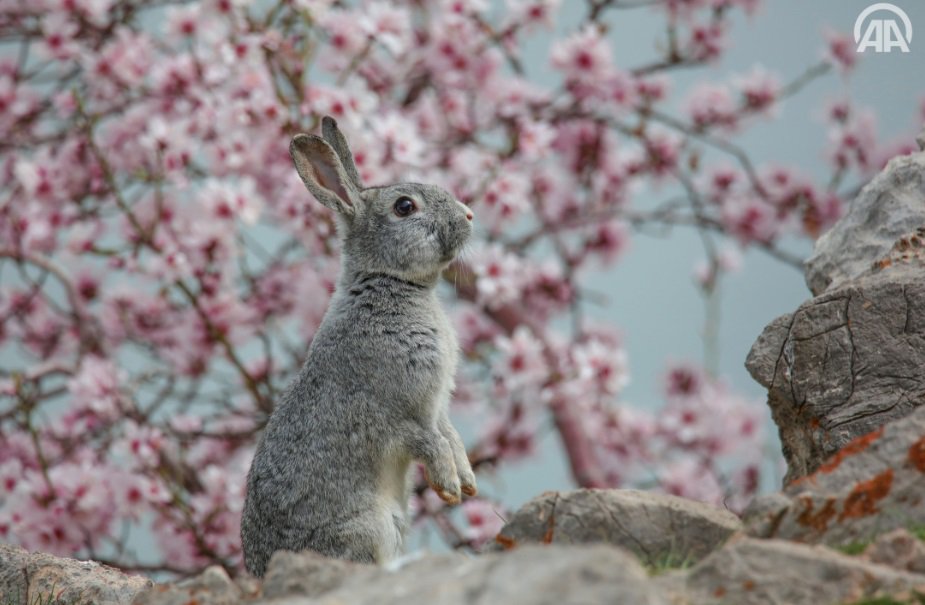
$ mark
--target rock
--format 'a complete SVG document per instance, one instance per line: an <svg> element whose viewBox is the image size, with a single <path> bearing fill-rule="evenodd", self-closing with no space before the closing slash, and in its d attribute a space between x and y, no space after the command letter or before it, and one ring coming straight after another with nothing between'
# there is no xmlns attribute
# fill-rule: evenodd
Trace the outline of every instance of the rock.
<svg viewBox="0 0 925 605"><path fill-rule="evenodd" d="M772 415L779 428L788 469L785 484L815 471L823 461L854 439L906 414L925 402L925 378L920 369L925 366L925 152L897 157L859 193L844 216L820 238L806 264L806 282L816 297L800 306L794 313L776 319L764 330L749 354L746 365L753 377L768 389Z"/></svg>
<svg viewBox="0 0 925 605"><path fill-rule="evenodd" d="M135 599L133 605L188 605L192 603L199 605L235 605L239 603L244 595L240 589L231 579L225 570L218 566L211 566L195 577L170 585L158 585L138 595Z"/></svg>
<svg viewBox="0 0 925 605"><path fill-rule="evenodd" d="M880 534L899 528L919 527L925 524L925 408L920 408L905 418L893 422L851 442L821 465L815 473L791 483L780 494L757 499L746 513L746 530L750 535L767 538L781 538L802 542L844 546L868 542Z"/></svg>
<svg viewBox="0 0 925 605"><path fill-rule="evenodd" d="M925 543L905 529L897 529L891 532L878 536L876 540L866 548L863 555L867 560L902 570L925 574Z"/></svg>
<svg viewBox="0 0 925 605"><path fill-rule="evenodd" d="M806 262L806 282L814 295L833 290L863 275L869 274L879 261L888 257L896 244L903 236L909 237L925 225L925 152L893 158L884 170L867 184L852 203L844 216L827 232L817 240L812 256Z"/></svg>
<svg viewBox="0 0 925 605"><path fill-rule="evenodd" d="M855 603L863 599L889 595L905 595L916 590L925 590L925 576L899 571L840 553L821 546L813 546L778 540L762 540L740 537L735 538L691 569L683 583L684 595L676 595L676 602L700 604L771 605L807 605L845 603ZM675 578L668 584L676 588L679 581Z"/></svg>
<svg viewBox="0 0 925 605"><path fill-rule="evenodd" d="M233 579L236 585L241 592L245 599L255 598L261 594L261 580L244 571L243 571Z"/></svg>
<svg viewBox="0 0 925 605"><path fill-rule="evenodd" d="M28 577L27 572L30 553L19 547L0 543L0 596L10 601L14 605L25 604L28 591Z"/></svg>
<svg viewBox="0 0 925 605"><path fill-rule="evenodd" d="M293 594L312 597L320 595L340 586L347 577L353 577L365 573L372 573L373 567L325 557L311 551L297 553L286 551L279 551L272 556L264 579L262 595L266 598L275 598Z"/></svg>
<svg viewBox="0 0 925 605"><path fill-rule="evenodd" d="M30 553L16 546L0 544L0 592L6 600L2 604L26 605L49 602L72 603L91 603L95 605L128 605L138 593L153 585L147 578L127 574L92 561L81 561L40 553Z"/></svg>
<svg viewBox="0 0 925 605"><path fill-rule="evenodd" d="M925 401L925 284L924 273L910 267L901 267L889 273L882 272L870 275L804 303L793 314L776 319L763 332L748 355L746 366L753 377L768 389L768 403L779 430L784 454L788 467L785 483L814 472L823 461L858 436L866 434L891 420L905 416Z"/></svg>
<svg viewBox="0 0 925 605"><path fill-rule="evenodd" d="M507 605L559 605L563 603L580 603L584 605L623 603L638 605L669 605L662 590L650 581L646 573L632 555L610 545L558 546L527 545L504 553L488 553L473 558L457 554L424 557L392 572L381 569L357 582L352 581L316 599L293 597L258 602L253 605L407 605L411 603L426 603L430 605L460 605L474 603L503 603Z"/></svg>
<svg viewBox="0 0 925 605"><path fill-rule="evenodd" d="M502 529L496 541L504 548L528 542L561 544L608 543L630 550L647 566L697 561L711 552L743 525L734 514L702 503L673 496L632 490L600 490L582 489L569 492L548 492L530 501L517 511Z"/></svg>

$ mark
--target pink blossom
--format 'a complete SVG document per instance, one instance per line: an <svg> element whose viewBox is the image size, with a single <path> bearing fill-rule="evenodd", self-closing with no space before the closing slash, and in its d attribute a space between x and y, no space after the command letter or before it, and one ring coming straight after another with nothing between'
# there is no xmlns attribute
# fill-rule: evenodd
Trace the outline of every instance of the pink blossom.
<svg viewBox="0 0 925 605"><path fill-rule="evenodd" d="M489 225L503 225L507 221L516 217L528 209L528 197L530 185L525 176L512 170L503 170L501 175L487 186L478 207L480 211L480 219L485 221ZM487 211L483 215L482 208Z"/></svg>
<svg viewBox="0 0 925 605"><path fill-rule="evenodd" d="M668 465L660 474L658 479L660 487L667 493L678 496L706 502L716 505L722 505L725 492L713 470L692 458L682 458Z"/></svg>
<svg viewBox="0 0 925 605"><path fill-rule="evenodd" d="M197 31L200 27L200 6L196 5L189 5L187 6L172 6L167 9L167 31L169 36L174 36L178 38L191 38L197 35Z"/></svg>
<svg viewBox="0 0 925 605"><path fill-rule="evenodd" d="M490 308L496 308L516 300L519 296L522 286L524 277L522 260L515 255L505 251L499 245L490 245L479 250L473 255L472 268L478 278L477 287L480 302Z"/></svg>
<svg viewBox="0 0 925 605"><path fill-rule="evenodd" d="M416 131L416 127L413 123L396 113L372 118L372 129L381 145L386 149L383 160L387 163L394 161L410 166L417 166L423 163L424 148Z"/></svg>
<svg viewBox="0 0 925 605"><path fill-rule="evenodd" d="M688 54L694 59L700 61L712 61L717 59L725 49L726 39L726 28L723 21L712 21L707 24L696 24L691 27L690 35L686 45Z"/></svg>
<svg viewBox="0 0 925 605"><path fill-rule="evenodd" d="M523 120L520 125L520 131L518 141L521 151L527 160L536 160L550 155L552 143L555 139L555 130L547 124L531 120Z"/></svg>
<svg viewBox="0 0 925 605"><path fill-rule="evenodd" d="M95 356L86 356L83 361L78 371L68 382L68 390L72 396L74 410L83 409L101 419L112 419L119 411L122 398L121 383L125 378L124 373L115 366L112 361Z"/></svg>
<svg viewBox="0 0 925 605"><path fill-rule="evenodd" d="M499 336L495 338L495 345L500 354L499 358L494 367L499 380L503 381L509 390L516 390L528 387L538 387L549 371L544 356L544 345L530 333L529 329L524 326L519 326L511 337Z"/></svg>
<svg viewBox="0 0 925 605"><path fill-rule="evenodd" d="M679 16L685 19L689 19L693 13L710 5L714 0L668 0L665 4L666 9L674 16Z"/></svg>
<svg viewBox="0 0 925 605"><path fill-rule="evenodd" d="M743 245L753 242L770 242L778 232L779 224L772 208L758 199L748 196L743 196L730 199L724 206L722 214L722 221L730 233Z"/></svg>
<svg viewBox="0 0 925 605"><path fill-rule="evenodd" d="M831 152L831 161L838 169L856 169L864 173L868 173L875 168L873 164L871 155L877 146L877 127L875 115L870 110L853 110L843 122L834 126L831 130L829 136L832 148Z"/></svg>
<svg viewBox="0 0 925 605"><path fill-rule="evenodd" d="M756 66L747 74L734 81L735 86L739 91L743 99L742 105L745 111L758 113L765 112L771 108L777 100L780 90L780 84L778 78L760 66Z"/></svg>
<svg viewBox="0 0 925 605"><path fill-rule="evenodd" d="M508 7L509 18L515 23L524 23L528 25L540 24L548 27L552 25L560 4L562 0L506 0Z"/></svg>
<svg viewBox="0 0 925 605"><path fill-rule="evenodd" d="M548 261L541 264L525 268L525 281L523 294L529 302L524 309L539 321L544 321L567 308L575 299L575 291L561 265L553 261Z"/></svg>
<svg viewBox="0 0 925 605"><path fill-rule="evenodd" d="M626 405L605 412L593 420L593 434L607 455L614 458L611 464L616 467L612 472L615 486L632 479L633 467L637 465L653 465L658 435L657 419L648 411Z"/></svg>
<svg viewBox="0 0 925 605"><path fill-rule="evenodd" d="M393 54L401 54L405 50L410 33L410 23L408 10L394 6L390 3L382 1L369 2L360 15L358 21L359 25L369 38L375 40L384 46Z"/></svg>
<svg viewBox="0 0 925 605"><path fill-rule="evenodd" d="M445 10L451 13L462 15L468 15L481 13L489 9L489 2L486 0L442 0Z"/></svg>
<svg viewBox="0 0 925 605"><path fill-rule="evenodd" d="M499 506L482 498L466 500L462 506L468 526L466 536L474 546L480 546L493 540L500 531L505 522L502 514L498 512Z"/></svg>
<svg viewBox="0 0 925 605"><path fill-rule="evenodd" d="M165 437L157 427L140 426L130 421L125 424L125 436L115 447L126 455L137 468L155 467L160 461L160 454L165 445Z"/></svg>
<svg viewBox="0 0 925 605"><path fill-rule="evenodd" d="M725 200L742 185L745 178L744 175L740 169L730 164L721 164L708 168L706 178L706 188L708 197L712 202L721 203Z"/></svg>
<svg viewBox="0 0 925 605"><path fill-rule="evenodd" d="M41 472L29 471L11 495L6 505L11 532L26 548L66 555L72 555L87 546L93 546L108 534L116 512L109 482L103 478L106 470L86 459L82 462L56 465L48 471L48 481L55 487L51 491Z"/></svg>
<svg viewBox="0 0 925 605"><path fill-rule="evenodd" d="M681 139L672 133L662 130L651 133L645 141L645 155L641 162L644 169L659 177L663 176L671 172L676 166L680 152Z"/></svg>
<svg viewBox="0 0 925 605"><path fill-rule="evenodd" d="M702 84L693 90L687 101L687 111L693 124L697 129L704 130L715 126L728 131L733 131L737 128L740 117L738 107L727 87L706 84Z"/></svg>
<svg viewBox="0 0 925 605"><path fill-rule="evenodd" d="M206 181L201 194L204 206L210 211L215 219L226 220L237 218L248 224L253 224L258 220L263 204L253 179L247 177L234 184L212 179Z"/></svg>
<svg viewBox="0 0 925 605"><path fill-rule="evenodd" d="M664 100L669 90L669 82L665 77L656 75L657 76L640 77L635 80L637 94L649 104L658 102Z"/></svg>
<svg viewBox="0 0 925 605"><path fill-rule="evenodd" d="M598 29L592 25L587 25L579 32L566 39L557 42L553 45L550 55L553 66L563 72L567 79L574 80L579 82L606 79L610 74L613 67L611 57L612 53L606 40Z"/></svg>
<svg viewBox="0 0 925 605"><path fill-rule="evenodd" d="M746 450L759 438L758 429L760 421L756 413L759 408L731 391L722 383L708 378L695 369L681 365L669 373L669 397L667 405L659 416L659 431L680 446L712 456L730 454L740 448Z"/></svg>
<svg viewBox="0 0 925 605"><path fill-rule="evenodd" d="M465 305L456 312L454 318L461 349L468 354L474 353L479 345L491 343L499 334L497 325L490 321L476 308L470 305Z"/></svg>
<svg viewBox="0 0 925 605"><path fill-rule="evenodd" d="M534 454L537 444L537 420L524 405L521 401L515 400L498 412L488 424L481 441L482 448L479 454L487 458L495 458L501 460L516 461Z"/></svg>
<svg viewBox="0 0 925 605"><path fill-rule="evenodd" d="M627 356L619 342L614 339L592 338L578 344L572 349L572 361L577 370L579 379L584 380L594 385L595 390L606 395L617 395L629 383Z"/></svg>
<svg viewBox="0 0 925 605"><path fill-rule="evenodd" d="M826 58L842 72L850 72L854 67L858 59L858 54L853 39L849 34L830 31L826 31L824 35L828 43L826 54Z"/></svg>
<svg viewBox="0 0 925 605"><path fill-rule="evenodd" d="M79 53L79 47L74 40L75 36L78 32L78 26L66 14L55 12L44 15L42 22L42 31L44 35L44 51L51 57L57 60L64 61L74 58Z"/></svg>

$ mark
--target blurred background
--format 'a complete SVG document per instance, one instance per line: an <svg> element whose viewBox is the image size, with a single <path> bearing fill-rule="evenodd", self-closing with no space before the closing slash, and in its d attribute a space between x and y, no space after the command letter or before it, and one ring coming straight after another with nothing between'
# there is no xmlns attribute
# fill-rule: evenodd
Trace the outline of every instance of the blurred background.
<svg viewBox="0 0 925 605"><path fill-rule="evenodd" d="M634 238L622 263L589 278L612 301L606 310L593 307L588 312L620 327L630 353L629 367L631 378L624 395L632 405L651 406L660 400L667 360L701 360L704 356L704 332L707 304L695 281L695 272L706 260L698 234L680 227L665 234L657 232ZM803 92L776 107L774 120L756 124L737 140L758 163L794 164L816 181L831 175L831 162L826 153L833 135L825 117L828 106L846 98L872 112L879 139L887 144L908 140L925 128L923 111L925 80L919 67L925 52L914 36L909 52L857 54L858 62L848 77L835 73L810 84ZM862 1L827 1L805 2L783 0L761 3L752 16L735 14L727 51L719 61L702 70L672 76L673 96L680 100L703 79L721 81L759 65L785 78L797 75L822 56L826 33L852 31L858 14L873 3ZM717 371L742 393L762 403L767 391L749 376L743 363L755 339L772 319L792 311L811 296L799 269L783 264L755 249L741 253L741 269L728 274L716 298L722 319L717 330ZM657 11L633 10L609 15L613 28L609 35L617 62L634 65L644 62L657 47L664 24ZM539 490L565 488L571 481L555 435L548 435L540 457L503 474L512 502L520 504ZM552 85L557 75L548 69L549 38L537 35L528 46L530 76ZM894 3L905 11L914 25L925 22L925 6L918 2ZM810 254L813 242L785 236L785 247L802 259ZM768 414L768 456L782 469L776 432ZM582 13L564 8L555 30L561 34L572 28ZM777 488L783 472L766 474L765 490ZM643 195L664 197L664 192L647 192Z"/></svg>

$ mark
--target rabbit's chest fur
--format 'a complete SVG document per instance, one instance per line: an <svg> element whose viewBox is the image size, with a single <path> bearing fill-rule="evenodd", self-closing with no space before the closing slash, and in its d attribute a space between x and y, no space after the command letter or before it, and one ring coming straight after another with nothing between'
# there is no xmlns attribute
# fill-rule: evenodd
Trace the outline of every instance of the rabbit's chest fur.
<svg viewBox="0 0 925 605"><path fill-rule="evenodd" d="M383 409L394 419L394 406L433 416L440 402L447 397L452 389L458 354L456 336L433 290L407 282L380 277L361 280L339 294L332 319L342 345L350 345L342 349L360 380L365 381Z"/></svg>

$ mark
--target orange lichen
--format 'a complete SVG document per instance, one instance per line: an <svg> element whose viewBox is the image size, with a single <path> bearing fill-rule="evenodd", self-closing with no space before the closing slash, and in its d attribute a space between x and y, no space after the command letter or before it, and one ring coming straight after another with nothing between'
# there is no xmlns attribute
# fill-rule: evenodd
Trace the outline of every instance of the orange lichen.
<svg viewBox="0 0 925 605"><path fill-rule="evenodd" d="M839 518L840 521L849 518L859 518L877 513L876 503L888 495L892 484L894 474L892 469L888 469L871 479L857 483L845 501L843 511Z"/></svg>
<svg viewBox="0 0 925 605"><path fill-rule="evenodd" d="M811 528L821 533L826 531L829 521L837 514L835 504L835 498L828 498L819 511L814 513L814 502L809 496L801 498L805 508L797 518L797 522L804 526Z"/></svg>
<svg viewBox="0 0 925 605"><path fill-rule="evenodd" d="M548 544L552 543L554 534L555 523L555 519L554 515L550 515L547 525L547 529L543 537L543 543Z"/></svg>
<svg viewBox="0 0 925 605"><path fill-rule="evenodd" d="M720 586L714 590L714 597L718 598L722 598L726 594L726 590L724 587Z"/></svg>
<svg viewBox="0 0 925 605"><path fill-rule="evenodd" d="M919 471L925 473L925 436L923 436L910 447L908 451L908 460L911 465Z"/></svg>
<svg viewBox="0 0 925 605"><path fill-rule="evenodd" d="M754 590L755 586L756 586L754 581L749 579L744 581L742 586L745 591L750 591Z"/></svg>
<svg viewBox="0 0 925 605"><path fill-rule="evenodd" d="M516 541L512 538L503 535L503 534L499 534L495 537L495 541L500 545L506 550L510 550L516 547Z"/></svg>
<svg viewBox="0 0 925 605"><path fill-rule="evenodd" d="M861 452L868 448L871 444L882 436L883 432L883 426L873 431L858 437L849 442L833 455L824 463L819 467L818 472L825 473L829 473L836 469L846 458Z"/></svg>

